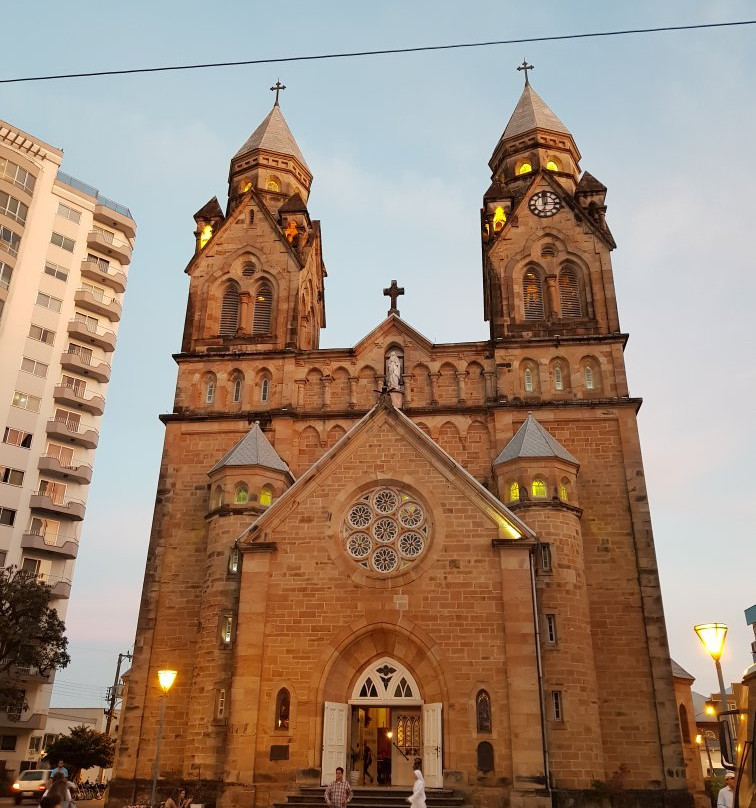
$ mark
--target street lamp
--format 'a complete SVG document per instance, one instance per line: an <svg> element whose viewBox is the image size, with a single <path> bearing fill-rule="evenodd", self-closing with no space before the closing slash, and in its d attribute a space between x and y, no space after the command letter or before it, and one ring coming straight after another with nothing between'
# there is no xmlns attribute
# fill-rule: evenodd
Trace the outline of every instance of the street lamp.
<svg viewBox="0 0 756 808"><path fill-rule="evenodd" d="M152 787L150 805L154 806L156 802L157 781L159 768L159 762L163 729L164 723L165 711L168 694L176 678L177 674L175 670L164 669L158 671L158 675L159 685L162 692L159 727L158 732L156 750L153 768Z"/></svg>
<svg viewBox="0 0 756 808"><path fill-rule="evenodd" d="M708 623L695 625L694 630L707 651L714 661L718 679L720 694L719 716L721 721L721 716L728 710L728 704L724 680L720 662L728 629L727 625L722 623ZM727 722L731 737L734 737L734 728L731 721Z"/></svg>

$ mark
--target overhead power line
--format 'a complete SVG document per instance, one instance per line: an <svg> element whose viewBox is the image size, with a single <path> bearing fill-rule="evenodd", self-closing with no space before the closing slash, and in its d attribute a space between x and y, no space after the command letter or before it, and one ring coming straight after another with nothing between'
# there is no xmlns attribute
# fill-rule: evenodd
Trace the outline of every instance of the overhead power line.
<svg viewBox="0 0 756 808"><path fill-rule="evenodd" d="M122 69L21 77L0 79L1 84L107 76L126 75L253 65L272 64L413 53L446 50L479 48L484 47L618 36L748 26L756 24L756 20L742 20L725 22L605 31L478 42L420 46L413 47L344 52L223 62Z"/></svg>

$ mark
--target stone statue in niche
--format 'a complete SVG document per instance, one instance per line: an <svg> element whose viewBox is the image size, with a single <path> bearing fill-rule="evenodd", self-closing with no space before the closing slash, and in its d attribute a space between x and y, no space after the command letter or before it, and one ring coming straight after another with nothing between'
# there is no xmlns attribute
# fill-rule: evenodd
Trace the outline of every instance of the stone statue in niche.
<svg viewBox="0 0 756 808"><path fill-rule="evenodd" d="M386 359L386 375L385 380L388 391L402 389L402 358L399 352L395 349L390 351Z"/></svg>

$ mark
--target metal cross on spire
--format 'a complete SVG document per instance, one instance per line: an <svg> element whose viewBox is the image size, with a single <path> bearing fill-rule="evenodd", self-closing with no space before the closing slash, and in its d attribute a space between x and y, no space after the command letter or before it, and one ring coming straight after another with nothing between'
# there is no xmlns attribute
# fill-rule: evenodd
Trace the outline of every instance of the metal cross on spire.
<svg viewBox="0 0 756 808"><path fill-rule="evenodd" d="M391 298L391 307L387 314L392 315L400 316L400 312L396 306L398 296L406 294L403 287L398 287L396 280L392 280L389 287L383 289L383 294Z"/></svg>
<svg viewBox="0 0 756 808"><path fill-rule="evenodd" d="M274 106L279 106L279 92L286 89L286 86L281 83L279 78L275 85L270 88L270 90L276 92Z"/></svg>
<svg viewBox="0 0 756 808"><path fill-rule="evenodd" d="M533 64L528 64L526 60L524 59L522 64L517 67L517 71L524 71L525 75L525 86L529 86L528 70L533 70L534 68Z"/></svg>

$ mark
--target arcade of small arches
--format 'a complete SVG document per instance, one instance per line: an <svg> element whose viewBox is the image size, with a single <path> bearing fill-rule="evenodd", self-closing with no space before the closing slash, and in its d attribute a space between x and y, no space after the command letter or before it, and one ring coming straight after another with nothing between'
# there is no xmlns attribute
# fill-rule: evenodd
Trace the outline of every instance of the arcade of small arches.
<svg viewBox="0 0 756 808"><path fill-rule="evenodd" d="M271 505L275 497L281 493L276 491L273 485L269 483L262 484L257 490L251 490L250 484L242 479L233 483L224 484L218 483L211 488L210 511L215 510L228 506L235 506L257 505L265 507Z"/></svg>
<svg viewBox="0 0 756 808"><path fill-rule="evenodd" d="M547 391L556 395L581 389L585 395L594 395L603 391L603 382L601 366L597 358L593 356L582 356L573 367L565 357L554 357L547 363L539 362L527 356L518 362L519 376L519 388L526 395L538 395Z"/></svg>
<svg viewBox="0 0 756 808"><path fill-rule="evenodd" d="M575 496L573 482L565 476L551 480L546 475L536 474L528 480L520 479L511 479L506 483L504 493L506 502L513 503L531 500L545 500L549 498L551 491L552 497L567 503L575 504Z"/></svg>
<svg viewBox="0 0 756 808"><path fill-rule="evenodd" d="M227 374L221 376L209 371L204 374L199 388L195 388L195 393L193 397L195 404L207 408L223 408L236 406L240 409L253 406L266 405L271 401L273 389L272 375L270 371L266 369L259 370L252 381L248 383L244 373L239 368L235 368Z"/></svg>

